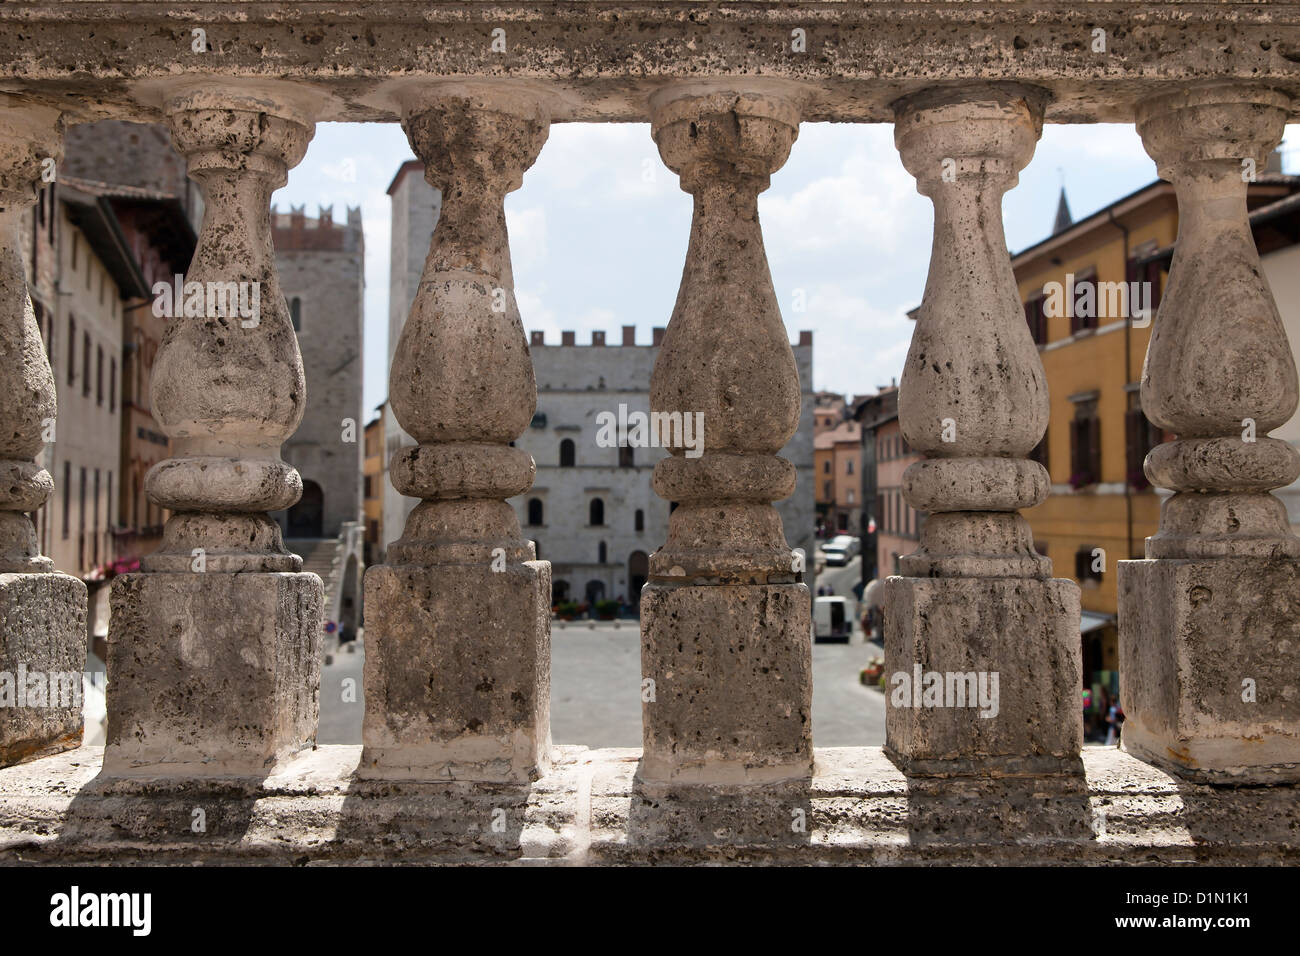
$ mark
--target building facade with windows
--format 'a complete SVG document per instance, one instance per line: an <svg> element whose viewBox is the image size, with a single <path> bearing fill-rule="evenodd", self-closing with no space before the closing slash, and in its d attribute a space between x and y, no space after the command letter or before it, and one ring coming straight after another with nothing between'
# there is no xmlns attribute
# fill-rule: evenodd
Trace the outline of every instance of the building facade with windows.
<svg viewBox="0 0 1300 956"><path fill-rule="evenodd" d="M900 573L899 558L917 549L924 515L909 506L903 495L903 475L907 468L920 457L908 444L902 433L897 412L897 389L891 389L891 401L874 422L871 432L875 461L875 508L876 544L875 551L877 574L881 578Z"/></svg>
<svg viewBox="0 0 1300 956"><path fill-rule="evenodd" d="M569 600L590 604L603 599L621 599L624 605L635 606L648 574L648 557L666 541L671 503L658 497L650 487L654 465L668 453L664 448L606 446L598 443L602 413L648 413L651 376L664 329L654 329L651 343L637 345L635 327L624 326L620 346L607 346L605 332L593 332L590 344L579 345L573 332L563 332L560 345L546 343L543 331L531 332L530 344L538 391L537 410L530 427L514 444L532 454L538 470L530 492L512 499L525 535L535 541L539 557L552 563L553 603ZM797 483L794 495L776 503L789 545L811 555L814 547L813 452L812 333L803 331L793 347L803 392L803 408L798 431L780 454L796 466Z"/></svg>
<svg viewBox="0 0 1300 956"><path fill-rule="evenodd" d="M118 555L117 539L121 526L123 411L121 399L123 343L128 305L148 299L148 288L111 207L91 185L70 179L51 184L44 192L45 216L37 211L33 247L54 266L54 281L48 288L50 295L37 309L59 390L58 418L45 452L45 468L56 478L55 491L37 518L38 533L57 569L92 582L108 576Z"/></svg>
<svg viewBox="0 0 1300 956"><path fill-rule="evenodd" d="M1140 390L1143 364L1178 232L1177 201L1171 184L1158 180L1079 221L1058 220L1053 235L1011 258L1028 325L1039 349L1050 393L1050 417L1047 432L1032 456L1048 469L1052 493L1044 503L1026 511L1038 551L1052 560L1056 576L1074 578L1081 589L1084 682L1095 720L1105 700L1118 692L1117 561L1145 556L1145 539L1157 531L1163 494L1150 486L1143 471L1144 458L1153 446L1169 438L1142 413ZM1300 185L1300 178L1265 170L1249 188L1249 207L1254 210L1287 196Z"/></svg>
<svg viewBox="0 0 1300 956"><path fill-rule="evenodd" d="M332 207L321 208L318 218L307 217L302 206L282 214L271 208L277 269L301 352L307 390L312 397L299 427L283 446L282 457L301 473L304 495L283 519L287 538L337 537L344 523L361 521L365 421L362 392L363 384L364 239L360 208L348 208L345 223L334 223Z"/></svg>
<svg viewBox="0 0 1300 956"><path fill-rule="evenodd" d="M855 419L845 419L814 436L814 465L818 518L824 534L859 534L862 506L861 492L862 450L861 427Z"/></svg>

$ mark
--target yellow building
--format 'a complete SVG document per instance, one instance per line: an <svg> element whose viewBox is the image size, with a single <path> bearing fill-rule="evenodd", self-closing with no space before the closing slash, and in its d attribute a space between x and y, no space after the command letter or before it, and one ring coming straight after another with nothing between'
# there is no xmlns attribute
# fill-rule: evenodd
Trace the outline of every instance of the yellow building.
<svg viewBox="0 0 1300 956"><path fill-rule="evenodd" d="M1172 185L1159 180L1076 223L1070 221L1063 192L1053 235L1013 257L1012 263L1028 322L1039 348L1050 391L1051 410L1048 431L1034 456L1049 469L1053 491L1047 502L1026 512L1039 551L1052 559L1055 576L1075 578L1081 588L1084 678L1095 719L1107 695L1117 693L1117 561L1144 556L1145 538L1157 531L1161 497L1147 484L1141 465L1149 448L1167 438L1141 412L1139 387L1146 351L1177 234L1178 216ZM1265 171L1251 188L1249 203L1252 210L1297 190L1300 178Z"/></svg>
<svg viewBox="0 0 1300 956"><path fill-rule="evenodd" d="M363 508L365 524L364 545L364 560L367 565L378 564L382 560L383 541L383 494L386 475L384 456L384 406L380 406L380 414L366 425L364 433L365 451L363 464L364 490Z"/></svg>

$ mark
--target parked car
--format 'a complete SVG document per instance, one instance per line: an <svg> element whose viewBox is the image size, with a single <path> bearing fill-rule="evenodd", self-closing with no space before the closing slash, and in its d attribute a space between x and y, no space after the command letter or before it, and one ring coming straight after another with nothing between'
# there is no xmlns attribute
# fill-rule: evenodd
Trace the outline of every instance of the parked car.
<svg viewBox="0 0 1300 956"><path fill-rule="evenodd" d="M823 545L821 551L825 559L825 563L829 566L842 566L847 564L851 557L846 545L832 542Z"/></svg>
<svg viewBox="0 0 1300 956"><path fill-rule="evenodd" d="M848 555L850 559L860 553L860 541L858 537L849 535L838 535L829 541L829 544L843 547Z"/></svg>
<svg viewBox="0 0 1300 956"><path fill-rule="evenodd" d="M832 641L848 643L852 633L852 620L848 599L841 596L821 596L815 598L813 610L813 636L815 641Z"/></svg>

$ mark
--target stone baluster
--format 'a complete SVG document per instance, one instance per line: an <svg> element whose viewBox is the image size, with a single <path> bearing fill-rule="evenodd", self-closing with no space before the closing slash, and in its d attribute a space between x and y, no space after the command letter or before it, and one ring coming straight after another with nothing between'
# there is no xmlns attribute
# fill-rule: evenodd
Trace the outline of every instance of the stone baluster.
<svg viewBox="0 0 1300 956"><path fill-rule="evenodd" d="M269 199L304 153L315 128L307 114L273 96L206 90L174 97L164 107L175 145L204 194L204 219L182 297L172 307L153 376L152 403L162 431L170 437L172 457L157 464L145 478L149 499L169 511L162 547L142 560L142 571L114 580L110 624L106 767L117 771L164 765L180 773L246 774L263 772L278 758L314 742L317 715L323 588L317 575L300 572L301 559L285 550L279 528L266 513L291 506L301 495L301 478L280 456L281 446L301 422L306 400L304 376L297 342L276 274L269 216Z"/></svg>
<svg viewBox="0 0 1300 956"><path fill-rule="evenodd" d="M27 288L19 232L24 211L36 201L45 170L56 170L62 153L63 122L59 112L0 94L0 423L0 622L0 767L79 745L82 739L81 676L86 660L87 590L80 580L54 571L51 559L41 555L34 526L28 515L45 504L53 489L52 477L37 461L53 431L57 413L55 383Z"/></svg>
<svg viewBox="0 0 1300 956"><path fill-rule="evenodd" d="M387 564L369 568L364 582L367 619L362 775L375 778L447 779L521 783L535 778L549 767L550 563L536 560L534 544L523 537L515 512L505 499L529 490L536 472L531 455L510 445L527 428L537 404L534 372L514 293L503 201L535 160L549 132L549 112L525 93L482 87L445 87L418 94L405 112L404 128L430 182L444 198L418 291L399 340L391 372L390 399L394 415L419 445L395 452L389 471L399 492L422 499L409 516L402 537L388 549Z"/></svg>
<svg viewBox="0 0 1300 956"><path fill-rule="evenodd" d="M1175 491L1162 505L1159 529L1146 543L1146 560L1121 561L1119 573L1120 672L1124 746L1132 752L1190 779L1257 783L1300 779L1300 540L1290 531L1285 505L1270 492L1300 476L1300 452L1267 432L1285 423L1297 409L1297 371L1276 304L1264 278L1247 217L1247 182L1282 136L1292 101L1281 92L1238 86L1212 86L1166 95L1139 104L1136 120L1145 147L1178 194L1179 228L1176 251L1146 357L1141 386L1142 407L1151 421L1178 436L1149 453L1144 470L1153 485Z"/></svg>
<svg viewBox="0 0 1300 956"><path fill-rule="evenodd" d="M670 515L668 541L650 557L650 580L642 592L643 784L744 784L803 779L811 772L810 594L772 503L793 493L795 468L777 454L796 431L800 414L800 379L769 274L757 209L757 196L784 162L798 133L799 108L785 97L692 88L662 90L651 102L652 132L662 157L695 200L690 237L679 293L650 381L652 415L661 417L658 440L672 453L656 465L653 488L660 497L680 504Z"/></svg>
<svg viewBox="0 0 1300 956"><path fill-rule="evenodd" d="M1031 531L1020 510L1045 501L1050 483L1044 467L1026 458L1046 430L1049 411L1046 377L1024 318L1003 232L1001 201L1030 157L1041 131L1043 98L1033 89L993 85L957 90L929 90L896 103L896 141L904 164L934 205L934 232L928 280L900 385L899 418L905 440L925 457L905 472L903 493L910 506L927 514L918 550L900 561L903 575L886 583L887 752L910 774L1077 771L1081 745L1079 593L1074 582L1051 578L1051 562L1034 550Z"/></svg>

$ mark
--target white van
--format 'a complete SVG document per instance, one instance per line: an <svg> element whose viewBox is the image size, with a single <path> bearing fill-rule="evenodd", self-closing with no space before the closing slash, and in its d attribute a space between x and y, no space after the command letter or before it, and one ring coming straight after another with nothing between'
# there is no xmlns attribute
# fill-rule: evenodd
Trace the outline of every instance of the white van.
<svg viewBox="0 0 1300 956"><path fill-rule="evenodd" d="M826 641L849 642L852 632L851 608L845 596L816 596L813 609L813 635L815 641Z"/></svg>
<svg viewBox="0 0 1300 956"><path fill-rule="evenodd" d="M828 544L828 546L842 548L850 559L860 553L860 541L858 537L850 535L836 535Z"/></svg>
<svg viewBox="0 0 1300 956"><path fill-rule="evenodd" d="M844 545L835 542L831 542L826 544L822 547L821 552L827 566L843 566L847 565L851 557L850 553Z"/></svg>

